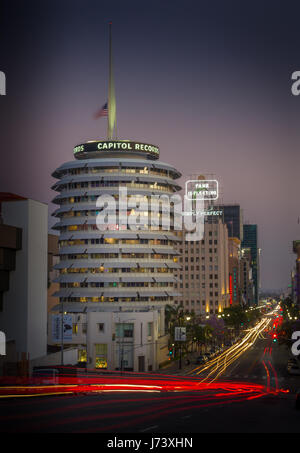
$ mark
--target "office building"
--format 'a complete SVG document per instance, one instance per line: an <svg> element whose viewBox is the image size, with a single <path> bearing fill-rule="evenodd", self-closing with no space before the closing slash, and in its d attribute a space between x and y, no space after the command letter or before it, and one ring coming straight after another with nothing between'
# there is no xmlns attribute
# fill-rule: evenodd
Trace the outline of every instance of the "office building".
<svg viewBox="0 0 300 453"><path fill-rule="evenodd" d="M164 312L166 304L172 304L178 293L175 283L174 269L179 267L177 251L174 246L177 238L173 231L172 220L170 229L165 229L161 221L161 210L151 214L150 196L171 195L181 189L176 181L181 175L175 168L158 160L159 149L152 145L122 140L87 142L74 148L75 160L62 165L52 174L58 180L53 187L58 193L53 202L59 206L53 215L58 219L53 228L59 232L59 263L53 267L60 273L56 280L60 289L53 295L59 298L60 305L52 308L68 314L72 332L64 343L79 346L79 360L87 354L89 367L119 368L121 344L125 341L131 341L132 345L127 350L127 359L122 362L126 369L157 369L160 354L156 352L166 347L167 339L164 329ZM102 211L97 200L105 194L116 205L115 216L105 231L98 230L97 219ZM151 339L145 348L144 342L149 323L153 323ZM57 325L53 327L52 344L60 344ZM130 228L128 223L139 215L139 224L137 231ZM121 330L117 324L130 323L127 319L134 319L132 327ZM127 191L125 197L126 209L121 205L120 188ZM157 217L157 227L149 223L153 215ZM87 324L86 333L74 325ZM104 332L97 331L97 324L104 324ZM103 360L97 360L97 353L102 350ZM126 340L129 329L132 340ZM139 202L143 204L142 209L138 209ZM76 315L81 320L77 324Z"/></svg>
<svg viewBox="0 0 300 453"><path fill-rule="evenodd" d="M59 284L55 281L59 276L59 271L53 267L59 263L59 258L58 254L59 250L58 243L59 236L52 234L48 234L48 286L47 309L47 313L51 312L52 308L58 304L59 300L58 298L53 296L59 289Z"/></svg>
<svg viewBox="0 0 300 453"><path fill-rule="evenodd" d="M244 305L249 306L253 305L254 295L255 295L254 288L252 269L251 262L251 249L241 248L240 267L240 276L241 304Z"/></svg>
<svg viewBox="0 0 300 453"><path fill-rule="evenodd" d="M0 231L0 330L5 333L7 341L14 345L16 360L23 358L30 360L46 355L47 329L47 257L48 211L47 205L36 201L8 193L0 193L1 218Z"/></svg>
<svg viewBox="0 0 300 453"><path fill-rule="evenodd" d="M234 204L226 204L219 207L223 209L223 222L227 225L228 231L228 236L238 238L241 242L243 239L243 213L240 205Z"/></svg>
<svg viewBox="0 0 300 453"><path fill-rule="evenodd" d="M179 258L182 268L177 270L177 288L181 295L176 298L176 303L182 305L185 310L193 311L198 315L209 315L222 313L225 307L228 307L230 303L229 283L228 242L228 237L227 226L223 223L221 219L214 220L209 220L205 221L204 228L204 238L199 241L186 241L184 232L178 237L182 240L176 244L181 256Z"/></svg>
<svg viewBox="0 0 300 453"><path fill-rule="evenodd" d="M229 263L229 283L230 301L230 305L239 305L240 303L241 290L240 289L240 253L241 255L240 247L241 241L237 238L233 237L228 239Z"/></svg>
<svg viewBox="0 0 300 453"><path fill-rule="evenodd" d="M259 264L259 257L258 240L257 225L247 224L243 226L243 234L242 249L250 249L250 261L252 270L252 274L254 289L254 296L253 303L258 305L259 297L259 283L260 279Z"/></svg>

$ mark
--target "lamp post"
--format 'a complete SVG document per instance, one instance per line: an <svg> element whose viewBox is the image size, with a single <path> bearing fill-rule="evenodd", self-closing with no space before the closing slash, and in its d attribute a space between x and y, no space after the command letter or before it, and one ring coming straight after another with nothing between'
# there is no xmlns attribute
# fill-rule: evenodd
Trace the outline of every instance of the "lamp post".
<svg viewBox="0 0 300 453"><path fill-rule="evenodd" d="M61 305L61 366L65 365L64 364L64 318L64 305L62 300Z"/></svg>
<svg viewBox="0 0 300 453"><path fill-rule="evenodd" d="M88 350L88 310L87 312L88 307L86 306L83 311L86 315L86 374L88 371L88 365L89 361Z"/></svg>

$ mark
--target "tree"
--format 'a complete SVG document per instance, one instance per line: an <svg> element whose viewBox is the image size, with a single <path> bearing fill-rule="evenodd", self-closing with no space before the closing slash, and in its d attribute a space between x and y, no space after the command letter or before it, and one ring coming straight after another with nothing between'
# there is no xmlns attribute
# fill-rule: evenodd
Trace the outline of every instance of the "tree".
<svg viewBox="0 0 300 453"><path fill-rule="evenodd" d="M193 326L193 342L196 342L197 346L201 346L205 345L212 339L213 333L213 328L209 325L199 325L198 323Z"/></svg>
<svg viewBox="0 0 300 453"><path fill-rule="evenodd" d="M295 318L299 318L300 313L299 310L298 306L295 304L290 296L289 296L282 301L281 301L280 305L282 309L282 315L285 320L290 320Z"/></svg>
<svg viewBox="0 0 300 453"><path fill-rule="evenodd" d="M224 320L226 325L230 327L234 327L237 330L247 322L247 317L245 312L243 308L239 305L234 305L236 306L229 307L224 309Z"/></svg>

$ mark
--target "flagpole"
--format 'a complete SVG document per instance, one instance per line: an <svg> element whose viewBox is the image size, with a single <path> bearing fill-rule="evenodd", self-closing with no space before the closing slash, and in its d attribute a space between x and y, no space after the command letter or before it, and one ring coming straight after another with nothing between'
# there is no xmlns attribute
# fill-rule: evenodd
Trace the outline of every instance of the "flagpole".
<svg viewBox="0 0 300 453"><path fill-rule="evenodd" d="M108 102L108 140L113 139L114 131L116 123L116 106L115 95L114 80L113 73L112 50L112 22L109 22L109 79Z"/></svg>
<svg viewBox="0 0 300 453"><path fill-rule="evenodd" d="M110 88L111 70L111 27L112 23L110 21L109 23L109 75L108 94L108 101L107 106L108 110L107 119L107 138L109 141L110 137L110 123L109 119L110 101L109 103L110 97Z"/></svg>

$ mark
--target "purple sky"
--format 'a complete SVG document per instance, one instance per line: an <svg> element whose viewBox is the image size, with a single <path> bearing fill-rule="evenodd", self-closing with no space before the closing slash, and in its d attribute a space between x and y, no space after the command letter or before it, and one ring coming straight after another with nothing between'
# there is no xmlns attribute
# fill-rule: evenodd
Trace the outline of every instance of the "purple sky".
<svg viewBox="0 0 300 453"><path fill-rule="evenodd" d="M262 288L280 288L288 285L291 268L295 259L291 249L291 240L300 238L299 211L299 127L300 99L291 95L290 73L300 69L297 32L300 7L293 1L286 7L279 1L255 1L247 2L227 1L201 2L192 1L104 2L94 0L4 1L0 19L0 69L7 74L7 96L0 97L0 131L1 145L0 190L13 192L49 203L55 195L50 189L54 181L51 177L52 170L72 158L72 147L82 141L106 137L106 120L93 120L93 113L106 102L107 94L108 48L108 21L112 19L117 112L118 136L153 143L161 148L161 160L176 166L186 178L193 174L213 173L221 184L223 201L241 203L246 221L258 224L259 244L262 249L261 266Z"/></svg>

